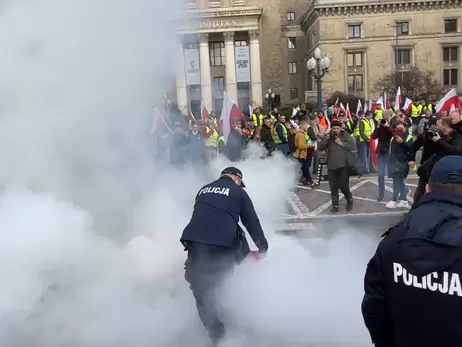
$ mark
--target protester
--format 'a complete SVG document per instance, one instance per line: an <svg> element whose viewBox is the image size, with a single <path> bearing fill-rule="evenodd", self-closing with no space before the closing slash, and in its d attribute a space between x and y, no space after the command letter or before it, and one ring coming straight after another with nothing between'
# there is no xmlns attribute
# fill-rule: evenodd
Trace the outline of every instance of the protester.
<svg viewBox="0 0 462 347"><path fill-rule="evenodd" d="M405 184L405 181L409 173L409 167L407 161L411 147L413 143L413 137L406 125L403 123L397 126L393 133L393 137L390 142L390 146L388 162L388 168L389 176L393 181L393 197L391 201L386 204L386 208L390 209L399 208L406 208L410 206L407 200L407 188Z"/></svg>
<svg viewBox="0 0 462 347"><path fill-rule="evenodd" d="M197 123L193 123L189 132L188 135L189 151L190 159L193 165L203 165L205 158L204 148L205 146L205 142L202 135L199 130L199 127Z"/></svg>
<svg viewBox="0 0 462 347"><path fill-rule="evenodd" d="M362 304L362 313L373 343L377 347L402 347L417 346L421 347L450 346L458 346L462 340L462 300L462 232L460 226L462 219L462 156L447 156L435 163L426 188L426 193L404 220L388 231L367 266L364 282L365 293Z"/></svg>
<svg viewBox="0 0 462 347"><path fill-rule="evenodd" d="M349 167L352 163L348 163L348 152L354 151L356 146L352 137L348 133L340 131L342 124L338 121L332 121L331 126L332 131L328 134L325 139L318 144L318 148L321 150L327 150L327 155L328 177L331 194L332 205L331 212L335 213L339 212L339 190L342 192L347 202L346 209L349 213L353 207L353 197L349 187Z"/></svg>
<svg viewBox="0 0 462 347"><path fill-rule="evenodd" d="M288 131L286 125L286 121L285 117L282 113L278 119L274 126L273 138L274 142L276 145L276 149L280 152L285 156L289 155L290 151L289 150L289 136Z"/></svg>
<svg viewBox="0 0 462 347"><path fill-rule="evenodd" d="M391 115L388 110L383 113L383 119L379 121L379 125L373 132L371 136L373 140L378 140L377 149L376 148L377 155L378 177L378 195L377 202L383 202L385 195L385 177L387 173L387 168L389 160L389 156L390 142L392 138L393 134L393 129L390 125Z"/></svg>
<svg viewBox="0 0 462 347"><path fill-rule="evenodd" d="M273 126L269 117L265 117L263 126L261 127L260 132L260 139L263 145L268 152L268 156L269 156L275 151L276 147L274 142L272 133L273 131Z"/></svg>
<svg viewBox="0 0 462 347"><path fill-rule="evenodd" d="M242 159L243 152L246 146L246 140L242 128L242 123L240 119L236 118L233 122L233 126L231 127L227 142L227 153L229 161L237 161Z"/></svg>
<svg viewBox="0 0 462 347"><path fill-rule="evenodd" d="M312 157L312 152L314 148L315 144L316 138L312 139L310 136L308 131L310 127L308 123L304 121L302 121L299 126L295 133L295 149L292 155L300 164L302 175L299 183L303 185L309 185L313 188L315 185L310 172ZM313 132L311 136L314 136Z"/></svg>
<svg viewBox="0 0 462 347"><path fill-rule="evenodd" d="M187 136L183 130L180 122L175 122L174 125L173 132L170 138L170 150L169 148L170 163L172 166L180 168L186 163L189 152L189 142Z"/></svg>

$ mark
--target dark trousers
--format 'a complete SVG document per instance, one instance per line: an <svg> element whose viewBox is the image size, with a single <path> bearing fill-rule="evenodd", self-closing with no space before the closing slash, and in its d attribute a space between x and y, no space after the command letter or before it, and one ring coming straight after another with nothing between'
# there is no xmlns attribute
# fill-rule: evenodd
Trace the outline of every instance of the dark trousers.
<svg viewBox="0 0 462 347"><path fill-rule="evenodd" d="M419 200L423 197L425 193L425 189L426 185L428 182L425 180L421 178L419 178L418 185L416 188L414 195L413 200L412 208L415 208L419 202Z"/></svg>
<svg viewBox="0 0 462 347"><path fill-rule="evenodd" d="M331 194L332 206L337 207L339 206L339 189L347 200L352 200L352 194L349 187L349 172L347 167L343 167L345 168L341 168L333 170L328 170L328 177Z"/></svg>
<svg viewBox="0 0 462 347"><path fill-rule="evenodd" d="M185 279L189 284L195 299L199 316L204 326L207 330L211 340L216 342L223 338L225 331L225 326L220 318L219 307L217 300L217 290L223 279L232 269L236 259L236 250L233 249L198 243L191 243L188 247L188 257L185 266Z"/></svg>
<svg viewBox="0 0 462 347"><path fill-rule="evenodd" d="M313 157L309 156L305 159L298 159L299 162L301 166L302 180L307 182L312 183L313 182L310 171L312 161Z"/></svg>

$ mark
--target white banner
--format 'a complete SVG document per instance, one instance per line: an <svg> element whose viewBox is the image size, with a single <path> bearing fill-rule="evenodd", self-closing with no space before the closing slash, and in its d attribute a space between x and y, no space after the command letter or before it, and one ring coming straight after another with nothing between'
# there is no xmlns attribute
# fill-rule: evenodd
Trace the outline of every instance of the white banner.
<svg viewBox="0 0 462 347"><path fill-rule="evenodd" d="M188 86L193 85L201 85L200 71L199 49L184 49L185 65L185 71L186 83Z"/></svg>
<svg viewBox="0 0 462 347"><path fill-rule="evenodd" d="M236 71L236 80L238 83L243 82L250 82L251 78L250 73L250 59L249 46L236 46L235 49Z"/></svg>

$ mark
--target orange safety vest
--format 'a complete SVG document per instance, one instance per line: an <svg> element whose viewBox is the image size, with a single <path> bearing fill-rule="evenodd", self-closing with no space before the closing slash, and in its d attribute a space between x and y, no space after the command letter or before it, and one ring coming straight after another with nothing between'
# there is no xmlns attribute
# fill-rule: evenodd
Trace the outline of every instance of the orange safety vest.
<svg viewBox="0 0 462 347"><path fill-rule="evenodd" d="M329 125L327 120L325 116L324 116L319 119L319 124L322 130L322 131L326 131Z"/></svg>

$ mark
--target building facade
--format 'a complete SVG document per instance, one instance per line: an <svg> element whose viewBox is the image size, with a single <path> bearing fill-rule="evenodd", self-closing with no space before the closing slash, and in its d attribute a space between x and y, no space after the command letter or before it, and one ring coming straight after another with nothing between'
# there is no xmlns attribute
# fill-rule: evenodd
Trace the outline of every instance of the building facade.
<svg viewBox="0 0 462 347"><path fill-rule="evenodd" d="M233 101L238 103L242 111L248 110L248 105L257 106L269 106L268 101L264 96L270 88L275 95L275 103L298 103L304 99L305 80L304 67L305 53L307 49L306 42L301 26L301 15L307 11L308 3L302 0L185 0L184 16L176 21L175 28L178 39L178 57L176 79L176 103L185 115L190 108L195 114L199 113L202 102L209 111L220 112L223 104L223 90L227 91Z"/></svg>
<svg viewBox="0 0 462 347"><path fill-rule="evenodd" d="M384 75L399 71L403 81L408 80L411 67L433 71L435 77L445 87L461 90L462 82L462 30L461 26L462 0L413 0L405 2L386 0L375 1L315 0L303 17L301 25L306 37L307 50L305 60L309 59L316 47L329 56L331 63L330 72L323 78L323 92L325 96L337 91L353 94L369 99L378 98L372 91L373 87ZM305 82L306 98L310 100L316 97L316 87L312 77L307 75Z"/></svg>

